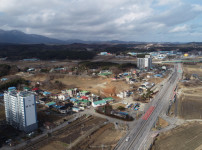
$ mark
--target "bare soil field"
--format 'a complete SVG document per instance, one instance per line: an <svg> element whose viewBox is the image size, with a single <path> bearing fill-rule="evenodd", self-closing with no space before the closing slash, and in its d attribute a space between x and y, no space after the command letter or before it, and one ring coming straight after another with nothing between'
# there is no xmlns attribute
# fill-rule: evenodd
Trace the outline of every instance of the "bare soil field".
<svg viewBox="0 0 202 150"><path fill-rule="evenodd" d="M202 123L188 123L190 124L185 124L174 129L170 131L164 133L159 136L155 142L154 147L153 145L152 150L193 150L200 149L200 147L202 144Z"/></svg>
<svg viewBox="0 0 202 150"><path fill-rule="evenodd" d="M195 65L183 65L183 72L186 73L193 74L197 74L201 76L202 76L202 63L199 63Z"/></svg>
<svg viewBox="0 0 202 150"><path fill-rule="evenodd" d="M179 109L178 108L179 112L179 116L184 119L202 119L202 96L189 96L185 94L184 93L180 100Z"/></svg>
<svg viewBox="0 0 202 150"><path fill-rule="evenodd" d="M202 82L201 82L197 79L192 79L187 82L180 83L178 86L178 94L179 92L178 101L178 109L177 107L178 116L184 119L202 119L202 91ZM196 65L183 65L183 68L184 74L194 74L202 75L202 68L200 68L202 64L200 63Z"/></svg>
<svg viewBox="0 0 202 150"><path fill-rule="evenodd" d="M77 140L77 142L79 141L80 143L81 137L82 137L88 134L89 131L98 126L104 123L107 120L101 118L90 116L88 117L84 116L77 119L77 120L71 123L65 127L52 133L51 136L40 139L34 143L33 143L30 145L23 148L22 149L30 150L34 149L45 150L58 150L56 149L64 150L68 148L70 146L74 145Z"/></svg>
<svg viewBox="0 0 202 150"><path fill-rule="evenodd" d="M62 79L56 79L62 82L63 84L67 85L71 85L73 87L77 87L83 90L86 90L96 94L100 94L100 92L107 87L111 87L111 88L115 87L116 88L115 91L117 93L124 90L128 90L130 86L124 81L120 81L114 82L110 79L112 78L107 78L99 77L95 78L89 77L80 77L66 76Z"/></svg>
<svg viewBox="0 0 202 150"><path fill-rule="evenodd" d="M51 142L51 143L44 146L45 147L40 148L40 150L65 150L68 145L69 144L64 143L60 141L55 141Z"/></svg>
<svg viewBox="0 0 202 150"><path fill-rule="evenodd" d="M106 125L95 132L87 138L74 148L74 150L83 149L81 150L91 149L102 150L104 146L104 149L112 150L115 146L116 144L125 133L125 131L123 130L117 130L114 128L114 124L108 124Z"/></svg>

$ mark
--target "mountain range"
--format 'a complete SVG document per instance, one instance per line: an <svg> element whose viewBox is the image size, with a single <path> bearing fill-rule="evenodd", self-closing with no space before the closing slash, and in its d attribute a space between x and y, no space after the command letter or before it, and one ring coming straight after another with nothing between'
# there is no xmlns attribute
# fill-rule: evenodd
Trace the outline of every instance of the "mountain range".
<svg viewBox="0 0 202 150"><path fill-rule="evenodd" d="M145 42L127 41L121 41L117 40L105 41L85 41L77 39L63 40L56 39L54 38L50 38L45 36L34 34L27 34L21 31L17 30L12 30L8 31L2 30L0 28L0 44L71 44L75 43L88 44L113 44L144 44L153 43L157 44L159 42ZM161 44L171 44L170 42L161 42ZM177 42L173 43L172 44L181 44Z"/></svg>
<svg viewBox="0 0 202 150"><path fill-rule="evenodd" d="M109 41L85 41L77 39L64 40L60 40L52 38L47 37L45 36L34 34L27 34L18 30L12 30L8 31L2 30L0 28L0 44L4 43L13 44L70 44L74 43L91 44L124 44L135 43L133 42L128 42L115 40ZM144 43L142 42L134 42L137 43Z"/></svg>

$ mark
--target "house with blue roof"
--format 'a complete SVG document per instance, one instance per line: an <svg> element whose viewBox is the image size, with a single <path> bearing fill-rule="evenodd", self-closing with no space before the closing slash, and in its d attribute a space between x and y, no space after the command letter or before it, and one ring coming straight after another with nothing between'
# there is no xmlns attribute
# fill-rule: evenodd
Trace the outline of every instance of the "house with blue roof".
<svg viewBox="0 0 202 150"><path fill-rule="evenodd" d="M48 96L52 93L45 91L44 91L43 94L44 96Z"/></svg>
<svg viewBox="0 0 202 150"><path fill-rule="evenodd" d="M79 100L75 98L71 98L70 101L74 103L75 102Z"/></svg>

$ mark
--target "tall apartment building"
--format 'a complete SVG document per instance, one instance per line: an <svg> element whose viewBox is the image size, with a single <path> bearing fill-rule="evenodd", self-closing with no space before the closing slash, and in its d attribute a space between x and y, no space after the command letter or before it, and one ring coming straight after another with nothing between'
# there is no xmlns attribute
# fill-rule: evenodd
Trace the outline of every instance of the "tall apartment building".
<svg viewBox="0 0 202 150"><path fill-rule="evenodd" d="M27 133L31 132L37 129L38 127L36 109L36 103L35 96L33 93L26 91L17 92L15 88L13 87L12 87L7 90L9 91L4 92L4 100L5 108L6 120L8 124L18 129Z"/></svg>
<svg viewBox="0 0 202 150"><path fill-rule="evenodd" d="M152 66L152 57L151 59L150 55L145 55L145 58L138 58L137 61L137 67L140 69L146 69L144 68L150 69Z"/></svg>

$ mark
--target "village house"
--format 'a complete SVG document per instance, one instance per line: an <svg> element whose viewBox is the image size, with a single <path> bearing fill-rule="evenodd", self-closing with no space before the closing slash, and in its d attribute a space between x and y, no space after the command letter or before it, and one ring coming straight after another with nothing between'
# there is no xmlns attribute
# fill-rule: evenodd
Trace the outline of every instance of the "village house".
<svg viewBox="0 0 202 150"><path fill-rule="evenodd" d="M100 101L96 101L92 102L92 106L95 107L106 105L107 102L104 100L98 100Z"/></svg>

